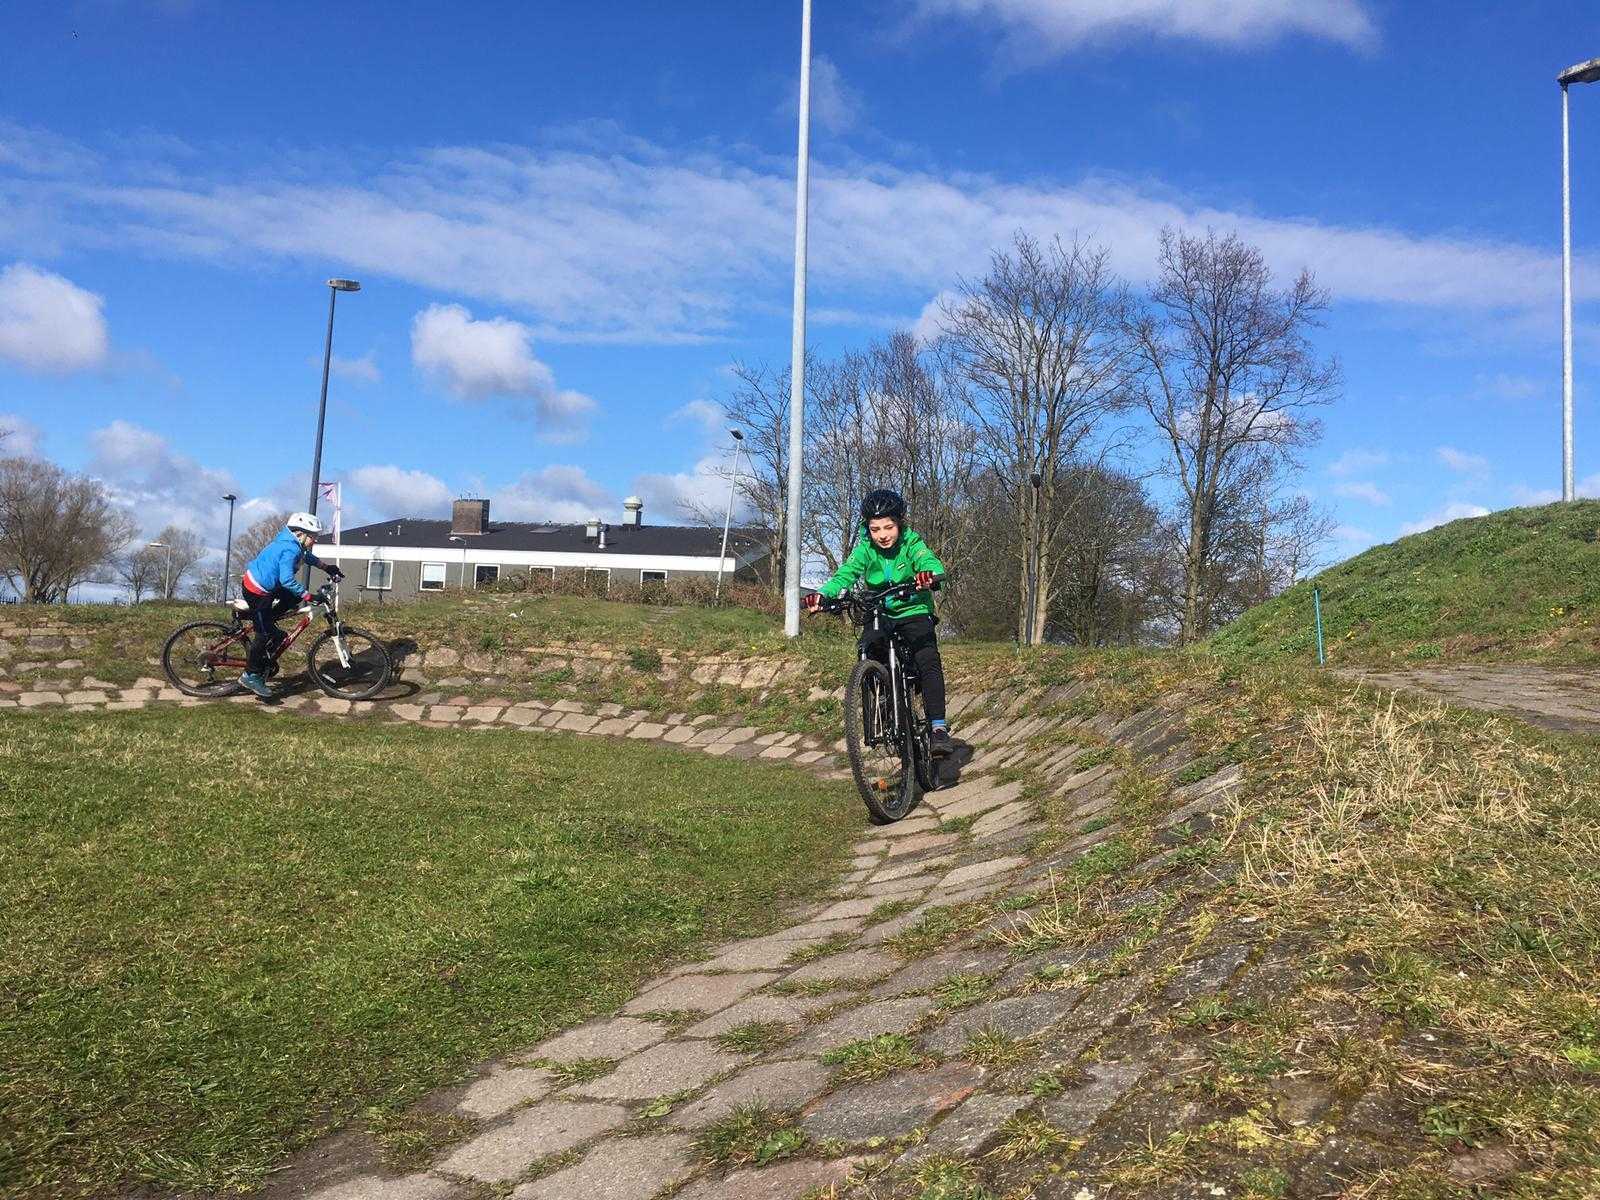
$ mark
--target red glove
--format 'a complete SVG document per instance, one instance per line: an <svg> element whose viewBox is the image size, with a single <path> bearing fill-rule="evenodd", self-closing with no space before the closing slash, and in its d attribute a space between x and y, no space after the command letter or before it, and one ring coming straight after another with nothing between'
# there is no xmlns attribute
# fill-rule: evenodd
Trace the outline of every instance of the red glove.
<svg viewBox="0 0 1600 1200"><path fill-rule="evenodd" d="M916 572L914 579L916 585L919 590L927 590L931 588L935 580L936 576L934 572L924 570Z"/></svg>
<svg viewBox="0 0 1600 1200"><path fill-rule="evenodd" d="M302 603L310 604L314 598L314 594L308 591L303 594Z"/></svg>
<svg viewBox="0 0 1600 1200"><path fill-rule="evenodd" d="M819 609L822 599L821 593L814 592L805 596L803 600L803 605L806 610L813 613Z"/></svg>

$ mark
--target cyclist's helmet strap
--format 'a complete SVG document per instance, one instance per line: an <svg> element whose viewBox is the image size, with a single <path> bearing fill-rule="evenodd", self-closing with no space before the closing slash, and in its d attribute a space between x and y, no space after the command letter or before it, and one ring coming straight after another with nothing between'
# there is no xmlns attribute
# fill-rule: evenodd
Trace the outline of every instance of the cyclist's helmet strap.
<svg viewBox="0 0 1600 1200"><path fill-rule="evenodd" d="M862 502L861 513L863 522L870 523L873 519L889 517L903 526L905 519L906 507L904 499L896 492L886 489L877 489L868 493Z"/></svg>

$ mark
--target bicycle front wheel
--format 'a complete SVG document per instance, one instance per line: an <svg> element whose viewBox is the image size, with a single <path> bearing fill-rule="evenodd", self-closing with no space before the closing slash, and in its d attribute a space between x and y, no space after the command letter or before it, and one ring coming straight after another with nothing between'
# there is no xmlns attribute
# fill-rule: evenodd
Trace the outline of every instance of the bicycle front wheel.
<svg viewBox="0 0 1600 1200"><path fill-rule="evenodd" d="M351 700L372 698L388 686L392 676L392 663L385 645L371 634L361 630L346 628L339 631L327 630L311 644L307 655L310 676L320 689L332 697Z"/></svg>
<svg viewBox="0 0 1600 1200"><path fill-rule="evenodd" d="M854 668L847 684L844 697L845 734L847 753L857 786L873 824L890 824L903 818L915 808L922 793L915 770L909 721L897 721L891 677L887 668L873 659L862 659Z"/></svg>
<svg viewBox="0 0 1600 1200"><path fill-rule="evenodd" d="M167 640L162 651L162 664L165 675L174 687L190 696L205 698L220 698L242 691L240 677L247 669L247 650L250 632L242 627L218 622L193 622L180 627Z"/></svg>

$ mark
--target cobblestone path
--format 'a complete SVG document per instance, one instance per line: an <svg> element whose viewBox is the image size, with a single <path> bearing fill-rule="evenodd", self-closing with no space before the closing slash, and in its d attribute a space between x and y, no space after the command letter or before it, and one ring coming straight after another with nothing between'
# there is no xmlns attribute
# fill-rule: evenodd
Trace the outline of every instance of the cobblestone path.
<svg viewBox="0 0 1600 1200"><path fill-rule="evenodd" d="M1600 734L1600 674L1590 671L1525 664L1462 664L1384 669L1344 668L1340 674L1376 687L1426 693L1462 706L1504 713L1556 732Z"/></svg>

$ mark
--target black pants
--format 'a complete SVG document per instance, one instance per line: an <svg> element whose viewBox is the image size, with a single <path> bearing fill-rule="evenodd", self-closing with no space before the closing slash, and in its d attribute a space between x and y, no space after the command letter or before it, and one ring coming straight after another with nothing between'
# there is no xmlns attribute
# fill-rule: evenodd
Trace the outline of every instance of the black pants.
<svg viewBox="0 0 1600 1200"><path fill-rule="evenodd" d="M946 716L946 688L937 640L935 619L921 614L896 622L895 626L902 642L910 652L914 669L920 680L924 709L929 720L943 720ZM870 656L886 663L888 655L886 640L881 639L867 648Z"/></svg>
<svg viewBox="0 0 1600 1200"><path fill-rule="evenodd" d="M250 592L247 588L242 594L249 607L249 616L255 632L247 652L247 665L249 672L260 675L266 670L271 660L270 653L274 643L283 636L275 622L294 610L301 602L301 595L280 590L264 595Z"/></svg>

